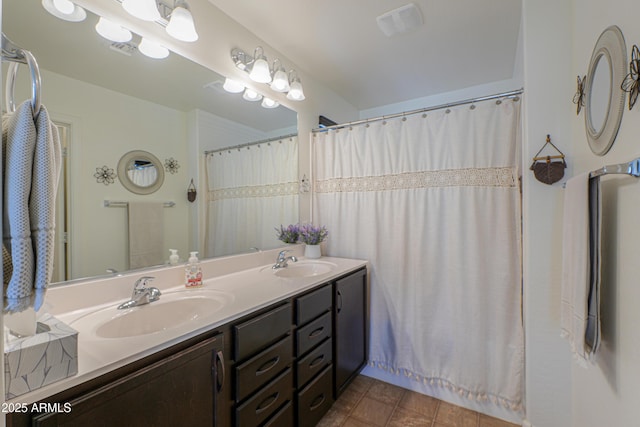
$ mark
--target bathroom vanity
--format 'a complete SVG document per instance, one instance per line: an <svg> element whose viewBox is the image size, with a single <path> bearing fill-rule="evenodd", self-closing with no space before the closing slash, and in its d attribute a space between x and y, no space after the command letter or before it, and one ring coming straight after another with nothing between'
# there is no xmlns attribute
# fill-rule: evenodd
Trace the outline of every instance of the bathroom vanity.
<svg viewBox="0 0 640 427"><path fill-rule="evenodd" d="M134 325L118 332L96 314L112 309L114 302L84 310L56 314L79 330L79 375L10 400L17 404L23 403L28 410L8 414L7 426L47 426L126 425L171 426L182 425L205 426L313 426L322 418L342 391L364 366L367 358L368 310L367 273L365 261L323 258L314 263L303 260L290 266L298 269L274 271L268 265L221 276L205 281L205 286L194 293L178 288L165 288L159 301L172 309L186 309L184 294L190 301L224 294L214 316L200 315L207 324L197 319L185 323L192 325L149 333L139 333ZM143 313L154 304L128 309L130 313ZM155 310L166 316L159 304ZM90 323L99 318L102 326ZM33 411L35 401L39 410Z"/></svg>

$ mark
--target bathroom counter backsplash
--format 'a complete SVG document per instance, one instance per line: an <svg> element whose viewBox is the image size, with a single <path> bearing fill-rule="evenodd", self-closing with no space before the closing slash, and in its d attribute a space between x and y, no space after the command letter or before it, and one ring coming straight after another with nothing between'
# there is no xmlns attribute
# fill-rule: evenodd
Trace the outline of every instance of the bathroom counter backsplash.
<svg viewBox="0 0 640 427"><path fill-rule="evenodd" d="M279 277L270 271L279 251L274 250L257 253L202 261L204 286L194 289L184 289L184 265L166 267L109 278L80 282L52 288L48 290L43 310L78 330L78 371L76 375L15 398L16 402L30 404L121 367L207 331L231 322L248 314L367 265L366 261L341 258L323 257L319 261L336 265L332 271L314 276L293 278ZM101 338L96 333L96 324L85 320L98 313L104 313L113 318L110 309L117 313L117 306L131 297L134 282L142 276L154 276L155 280L150 285L161 289L160 300L132 310L141 310L175 296L213 297L222 302L213 314L200 316L198 320L184 322L180 325L156 332L125 337ZM299 245L293 248L292 254L302 258L303 246Z"/></svg>

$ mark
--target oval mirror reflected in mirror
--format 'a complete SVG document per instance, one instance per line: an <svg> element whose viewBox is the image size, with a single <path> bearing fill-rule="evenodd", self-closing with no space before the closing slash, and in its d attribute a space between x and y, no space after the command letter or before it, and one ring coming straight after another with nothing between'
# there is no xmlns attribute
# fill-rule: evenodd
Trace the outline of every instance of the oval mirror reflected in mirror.
<svg viewBox="0 0 640 427"><path fill-rule="evenodd" d="M123 155L118 164L118 177L123 186L128 190L136 194L144 195L151 194L158 190L162 185L164 181L164 171L159 159L152 154L146 151L136 150Z"/></svg>
<svg viewBox="0 0 640 427"><path fill-rule="evenodd" d="M616 138L624 109L625 93L620 87L620 83L624 80L627 65L625 40L618 26L610 26L602 33L597 41L592 54L587 75L587 81L585 89L586 100L585 105L585 131L590 148L595 155L603 155L608 152Z"/></svg>

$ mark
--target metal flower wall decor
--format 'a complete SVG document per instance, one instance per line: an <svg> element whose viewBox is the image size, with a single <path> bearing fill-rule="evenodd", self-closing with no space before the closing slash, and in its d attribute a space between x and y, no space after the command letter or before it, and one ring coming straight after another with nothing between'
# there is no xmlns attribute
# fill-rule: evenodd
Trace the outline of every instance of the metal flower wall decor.
<svg viewBox="0 0 640 427"><path fill-rule="evenodd" d="M113 184L117 175L116 174L113 169L105 165L101 167L97 167L94 176L96 179L97 183L101 183L105 185Z"/></svg>
<svg viewBox="0 0 640 427"><path fill-rule="evenodd" d="M584 107L585 103L584 99L585 97L585 92L584 88L586 79L586 75L581 78L578 74L577 79L577 91L573 99L573 103L577 105L577 116L581 111L582 107Z"/></svg>
<svg viewBox="0 0 640 427"><path fill-rule="evenodd" d="M621 85L621 89L629 94L628 107L630 111L633 107L638 97L640 81L640 51L636 45L633 45L632 52L632 58L629 64L630 72L626 76Z"/></svg>
<svg viewBox="0 0 640 427"><path fill-rule="evenodd" d="M165 165L165 170L170 173L173 174L177 173L180 166L179 167L178 161L171 157L171 158L166 159L165 162L164 167Z"/></svg>

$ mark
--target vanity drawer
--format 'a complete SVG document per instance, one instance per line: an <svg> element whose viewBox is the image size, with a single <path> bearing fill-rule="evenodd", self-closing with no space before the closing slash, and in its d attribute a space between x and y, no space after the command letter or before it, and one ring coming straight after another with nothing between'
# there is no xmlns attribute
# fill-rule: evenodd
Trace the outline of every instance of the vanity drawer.
<svg viewBox="0 0 640 427"><path fill-rule="evenodd" d="M293 404L289 402L276 414L268 421L264 425L264 427L295 427L294 421Z"/></svg>
<svg viewBox="0 0 640 427"><path fill-rule="evenodd" d="M269 345L290 332L292 319L292 305L288 303L241 324L234 326L235 336L235 360L240 361Z"/></svg>
<svg viewBox="0 0 640 427"><path fill-rule="evenodd" d="M330 312L327 313L303 327L298 329L296 333L297 337L296 345L298 357L299 357L331 335L331 329L332 321Z"/></svg>
<svg viewBox="0 0 640 427"><path fill-rule="evenodd" d="M298 326L300 326L321 314L331 309L332 303L332 288L329 284L306 295L296 299L296 322Z"/></svg>
<svg viewBox="0 0 640 427"><path fill-rule="evenodd" d="M236 367L236 374L235 378L236 388L236 401L239 402L243 400L253 392L291 365L293 354L292 337L289 336L247 361Z"/></svg>
<svg viewBox="0 0 640 427"><path fill-rule="evenodd" d="M297 426L302 427L311 427L316 425L333 404L332 389L332 365L329 365L321 374L304 389L299 393L298 400L298 421Z"/></svg>
<svg viewBox="0 0 640 427"><path fill-rule="evenodd" d="M332 339L327 339L320 345L306 356L297 362L297 387L301 388L312 378L325 367L332 362Z"/></svg>
<svg viewBox="0 0 640 427"><path fill-rule="evenodd" d="M260 425L286 403L292 399L293 389L292 369L287 370L256 394L236 409L236 418L235 423L237 427L250 427Z"/></svg>

